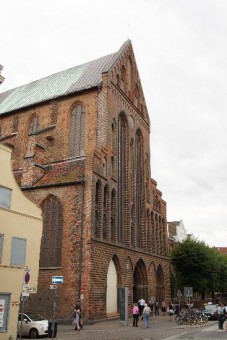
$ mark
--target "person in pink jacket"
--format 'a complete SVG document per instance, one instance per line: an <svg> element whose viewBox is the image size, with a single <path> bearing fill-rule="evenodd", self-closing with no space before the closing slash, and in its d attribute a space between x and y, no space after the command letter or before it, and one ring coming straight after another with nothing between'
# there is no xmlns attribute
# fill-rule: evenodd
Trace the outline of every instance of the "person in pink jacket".
<svg viewBox="0 0 227 340"><path fill-rule="evenodd" d="M139 311L138 305L135 303L133 309L133 327L138 327Z"/></svg>

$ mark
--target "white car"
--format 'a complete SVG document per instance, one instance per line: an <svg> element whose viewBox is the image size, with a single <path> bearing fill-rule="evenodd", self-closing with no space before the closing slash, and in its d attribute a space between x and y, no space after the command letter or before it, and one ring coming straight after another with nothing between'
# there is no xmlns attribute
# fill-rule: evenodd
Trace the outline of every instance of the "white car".
<svg viewBox="0 0 227 340"><path fill-rule="evenodd" d="M38 314L31 312L29 312L22 315L20 312L18 318L18 323L17 334L20 335L20 332L22 336L28 336L31 338L38 338L39 336L43 336L48 334L48 321ZM21 316L22 318L22 327L21 324Z"/></svg>

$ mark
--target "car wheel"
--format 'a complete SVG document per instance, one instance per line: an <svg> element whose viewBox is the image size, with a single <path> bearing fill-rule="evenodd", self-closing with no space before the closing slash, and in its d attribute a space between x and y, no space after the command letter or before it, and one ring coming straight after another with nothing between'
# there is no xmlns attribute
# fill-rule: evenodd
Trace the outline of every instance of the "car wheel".
<svg viewBox="0 0 227 340"><path fill-rule="evenodd" d="M30 338L34 339L38 338L39 335L37 330L35 329L31 329L29 334Z"/></svg>

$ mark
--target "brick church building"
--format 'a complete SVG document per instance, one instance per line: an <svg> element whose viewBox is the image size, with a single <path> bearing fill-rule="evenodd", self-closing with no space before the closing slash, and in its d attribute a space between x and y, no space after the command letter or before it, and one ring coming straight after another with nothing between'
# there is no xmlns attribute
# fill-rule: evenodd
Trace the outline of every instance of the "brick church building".
<svg viewBox="0 0 227 340"><path fill-rule="evenodd" d="M60 319L69 319L76 302L81 301L85 317L89 320L104 318L119 313L118 287L129 287L129 308L142 297L146 300L155 296L160 302L170 294L170 285L167 234L166 204L155 180L151 178L150 161L150 122L131 42L127 40L117 52L49 76L0 94L0 141L12 148L12 165L16 179L24 193L43 210L43 233L40 254L40 264L37 294L30 294L25 307L51 318L53 305L52 276L60 275L64 277L64 283L58 286L58 295L56 317Z"/></svg>

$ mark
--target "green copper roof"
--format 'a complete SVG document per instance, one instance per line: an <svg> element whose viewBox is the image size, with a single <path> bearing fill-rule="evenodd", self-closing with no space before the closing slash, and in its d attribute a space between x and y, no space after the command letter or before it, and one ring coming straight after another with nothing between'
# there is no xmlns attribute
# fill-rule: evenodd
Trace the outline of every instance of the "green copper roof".
<svg viewBox="0 0 227 340"><path fill-rule="evenodd" d="M103 72L107 72L116 60L123 50L130 41L126 41L117 53L111 54L95 60L60 72L30 83L8 91L0 93L0 114L2 114L43 102L83 90L98 86L101 81Z"/></svg>

